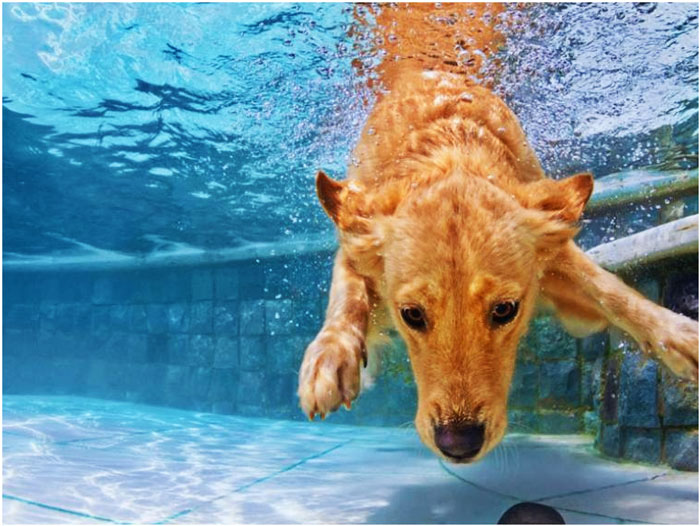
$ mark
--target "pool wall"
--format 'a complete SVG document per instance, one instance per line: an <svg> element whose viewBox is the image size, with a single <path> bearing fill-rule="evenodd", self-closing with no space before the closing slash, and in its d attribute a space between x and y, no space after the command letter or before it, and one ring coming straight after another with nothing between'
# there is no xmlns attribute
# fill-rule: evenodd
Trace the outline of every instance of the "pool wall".
<svg viewBox="0 0 700 526"><path fill-rule="evenodd" d="M598 383L594 400L597 414L601 422L596 435L596 447L607 456L652 463L664 462L677 469L698 471L698 388L693 382L678 379L655 360L647 358L639 349L636 343L620 330L613 328L605 332L583 341L584 347L605 347L604 357L595 362L595 378ZM657 273L657 279L647 279L640 289L647 297L676 311L689 314L684 307L689 297L694 297L695 317L697 317L697 262L689 261L686 266L677 265L675 271Z"/></svg>
<svg viewBox="0 0 700 526"><path fill-rule="evenodd" d="M296 399L297 370L305 348L321 325L331 271L332 252L296 258L238 261L223 265L110 271L56 272L4 271L4 393L78 394L206 411L284 418L303 418ZM414 387L403 379L388 377L363 397L356 411L339 413L333 420L354 423L394 425L411 421L414 408Z"/></svg>
<svg viewBox="0 0 700 526"><path fill-rule="evenodd" d="M4 270L3 353L4 392L15 394L71 394L178 407L200 411L296 419L303 419L295 394L298 368L305 348L322 323L332 266L332 250L299 255L231 261L226 264L113 270L53 271ZM643 359L634 345L615 329L580 341L568 335L551 316L536 317L521 344L510 400L511 431L532 433L596 433L598 447L609 456L697 469L697 388L669 376L654 360ZM412 422L415 409L415 388L402 344L394 337L395 345L385 358L385 371L374 387L362 395L351 412L342 410L328 418L331 422L373 425L400 425ZM653 300L671 302L674 288L685 286L692 277L692 261L667 274L643 274L626 278Z"/></svg>

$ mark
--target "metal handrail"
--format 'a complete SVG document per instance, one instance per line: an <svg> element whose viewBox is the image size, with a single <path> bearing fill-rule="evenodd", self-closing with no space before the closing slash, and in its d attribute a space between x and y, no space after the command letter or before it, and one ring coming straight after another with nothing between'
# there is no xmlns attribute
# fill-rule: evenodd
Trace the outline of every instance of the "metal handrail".
<svg viewBox="0 0 700 526"><path fill-rule="evenodd" d="M663 259L698 253L698 215L696 214L654 227L611 242L602 244L590 249L586 252L592 259L605 268L612 271L624 270L633 267L654 263Z"/></svg>
<svg viewBox="0 0 700 526"><path fill-rule="evenodd" d="M630 203L644 201L655 202L670 198L677 198L697 195L698 189L698 168L693 169L671 171L641 170L630 170L608 175L595 180L594 191L585 209L585 216L594 216Z"/></svg>
<svg viewBox="0 0 700 526"><path fill-rule="evenodd" d="M87 254L51 256L39 256L3 261L3 270L29 270L116 269L154 267L191 266L206 264L221 264L229 262L253 259L263 259L314 253L333 252L337 246L334 236L329 233L301 239L269 243L252 243L241 247L211 251L172 252L168 251L158 252L143 256L115 255L111 258L100 254L93 255ZM646 200L654 201L697 194L698 188L698 169L665 172L648 170L632 170L609 175L596 179L593 193L584 214L588 217L609 211L629 203ZM693 216L696 226L691 233L685 232L683 236L673 235L662 242L663 235L658 232L673 232L674 226L658 231L658 227L593 248L587 252L595 258L600 257L603 265L613 269L644 261L652 261L669 254L697 251L697 216ZM640 243L648 252L647 257L637 253L631 258L620 258L625 250L632 250L635 243ZM675 252L668 244L675 241L682 243ZM695 236L694 243L688 236Z"/></svg>

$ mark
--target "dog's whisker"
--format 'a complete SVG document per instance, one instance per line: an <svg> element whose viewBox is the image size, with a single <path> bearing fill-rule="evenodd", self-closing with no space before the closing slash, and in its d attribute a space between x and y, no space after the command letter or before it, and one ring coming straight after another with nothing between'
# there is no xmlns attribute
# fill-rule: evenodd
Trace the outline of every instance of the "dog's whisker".
<svg viewBox="0 0 700 526"><path fill-rule="evenodd" d="M509 447L511 455L512 456L514 460L513 464L513 468L511 472L512 473L519 471L520 467L520 448L517 447L513 444Z"/></svg>
<svg viewBox="0 0 700 526"><path fill-rule="evenodd" d="M504 462L503 463L503 468L501 474L506 476L510 470L512 454L512 448L510 444L503 444L502 453Z"/></svg>
<svg viewBox="0 0 700 526"><path fill-rule="evenodd" d="M513 455L513 451L509 444L505 444L503 450L504 464L503 469L503 473L507 475L509 473L511 465L511 460Z"/></svg>
<svg viewBox="0 0 700 526"><path fill-rule="evenodd" d="M509 449L507 444L503 444L501 449L502 463L500 474L504 475L508 473L509 463Z"/></svg>
<svg viewBox="0 0 700 526"><path fill-rule="evenodd" d="M496 469L497 472L502 473L503 468L504 464L504 454L503 450L502 445L500 445L494 449Z"/></svg>

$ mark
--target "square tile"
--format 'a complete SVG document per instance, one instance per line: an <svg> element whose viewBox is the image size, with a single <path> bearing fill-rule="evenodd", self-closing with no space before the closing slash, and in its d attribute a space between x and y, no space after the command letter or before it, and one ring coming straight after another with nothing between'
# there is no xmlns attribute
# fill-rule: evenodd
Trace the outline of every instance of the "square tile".
<svg viewBox="0 0 700 526"><path fill-rule="evenodd" d="M174 524L187 523L259 523L276 524L280 523L347 524L367 523L374 524L496 523L500 515L512 502L460 483L441 473L419 476L391 475L380 469L375 473L344 473L324 472L319 485L320 472L302 467L206 505L173 520Z"/></svg>
<svg viewBox="0 0 700 526"><path fill-rule="evenodd" d="M3 513L2 520L3 524L11 525L16 524L107 524L107 522L98 518L88 517L73 513L60 511L37 505L21 502L7 497L3 497Z"/></svg>
<svg viewBox="0 0 700 526"><path fill-rule="evenodd" d="M639 521L662 524L698 524L698 473L673 473L650 481L639 482L586 493L545 500L543 503L554 506L560 506L583 512L593 512L630 521Z"/></svg>
<svg viewBox="0 0 700 526"><path fill-rule="evenodd" d="M468 482L527 501L549 498L573 492L590 490L613 484L618 484L641 480L664 473L668 469L661 466L645 466L630 464L621 464L603 459L594 454L592 447L568 447L566 443L553 437L549 444L541 437L532 439L526 438L513 441L507 440L482 461L472 465L443 464L446 469Z"/></svg>

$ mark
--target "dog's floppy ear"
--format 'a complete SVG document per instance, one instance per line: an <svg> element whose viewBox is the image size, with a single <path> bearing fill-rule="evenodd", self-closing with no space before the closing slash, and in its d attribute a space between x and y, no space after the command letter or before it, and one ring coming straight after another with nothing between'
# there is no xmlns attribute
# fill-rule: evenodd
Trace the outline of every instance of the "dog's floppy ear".
<svg viewBox="0 0 700 526"><path fill-rule="evenodd" d="M369 222L360 212L364 198L358 182L336 181L327 176L323 171L318 171L316 178L316 189L319 200L326 213L334 222L340 230L358 233L363 233L369 230Z"/></svg>
<svg viewBox="0 0 700 526"><path fill-rule="evenodd" d="M578 231L577 223L591 195L593 188L593 178L591 174L578 174L562 180L545 179L526 185L526 201L527 215L526 224L530 233L533 237L536 248L541 255L552 254L575 236Z"/></svg>
<svg viewBox="0 0 700 526"><path fill-rule="evenodd" d="M316 189L317 195L322 206L329 217L337 224L339 220L345 188L345 184L334 180L327 176L323 171L319 170L316 176Z"/></svg>
<svg viewBox="0 0 700 526"><path fill-rule="evenodd" d="M560 180L544 179L527 185L528 200L527 207L545 212L553 219L571 224L576 223L579 219L593 191L593 176L588 173L582 173Z"/></svg>

